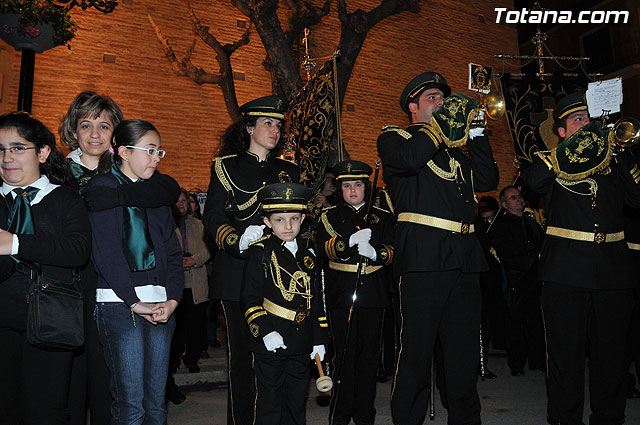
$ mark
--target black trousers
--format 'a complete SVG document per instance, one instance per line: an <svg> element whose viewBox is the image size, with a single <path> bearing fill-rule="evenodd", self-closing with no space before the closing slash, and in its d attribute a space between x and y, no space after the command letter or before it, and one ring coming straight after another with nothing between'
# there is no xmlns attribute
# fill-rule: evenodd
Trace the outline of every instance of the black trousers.
<svg viewBox="0 0 640 425"><path fill-rule="evenodd" d="M527 360L531 370L544 370L546 366L544 332L540 301L540 293L536 281L531 287L520 290L509 288L509 295L507 329L507 341L508 363L511 370L523 370Z"/></svg>
<svg viewBox="0 0 640 425"><path fill-rule="evenodd" d="M340 378L339 388L332 392L331 404L334 411L334 425L349 424L352 417L356 425L367 424L373 424L375 416L375 404L377 371L380 355L380 343L383 308L365 308L359 307L354 309L351 320L351 327L343 369L339 367L342 363L347 327L349 308L335 309L330 309L329 314L333 342L335 349L335 356L333 360L335 376Z"/></svg>
<svg viewBox="0 0 640 425"><path fill-rule="evenodd" d="M257 384L256 411L256 420L255 425L304 425L306 413L305 402L309 377L310 359L309 354L293 355L289 356L254 353L254 367Z"/></svg>
<svg viewBox="0 0 640 425"><path fill-rule="evenodd" d="M97 326L94 318L95 302L95 289L90 291L83 291L84 317L84 333L85 341L83 346L74 352L69 393L69 405L71 421L71 425L84 425L87 421L87 409L89 409L91 425L109 425L111 421L110 409L112 398L109 389L110 375L104 357L103 349L98 337Z"/></svg>
<svg viewBox="0 0 640 425"><path fill-rule="evenodd" d="M177 368L180 362L180 356L184 353L184 362L186 366L196 365L207 345L207 314L208 302L204 302L199 304L194 304L192 290L191 288L184 288L181 301L175 311L176 323L176 328L173 336L170 357L170 368Z"/></svg>
<svg viewBox="0 0 640 425"><path fill-rule="evenodd" d="M625 371L624 367L625 343L633 305L632 289L616 290L593 290L560 284L544 283L542 295L542 305L547 344L548 366L548 416L551 421L565 425L581 425L584 405L584 382L585 351L588 346L590 398L591 406L590 425L612 425L622 423L626 404Z"/></svg>
<svg viewBox="0 0 640 425"><path fill-rule="evenodd" d="M247 324L238 302L222 300L222 304L227 328L228 350L228 362L229 384L227 410L227 425L252 425L254 417L256 387L252 365L253 360L250 351L250 335Z"/></svg>
<svg viewBox="0 0 640 425"><path fill-rule="evenodd" d="M25 332L9 328L0 328L0 425L53 425L68 424L68 393L73 355L72 351L49 351L30 345L27 341Z"/></svg>
<svg viewBox="0 0 640 425"><path fill-rule="evenodd" d="M479 339L481 300L478 274L463 274L458 270L451 271L408 273L401 276L399 284L401 322L400 349L392 393L391 406L393 417L399 425L422 425L428 406L430 389L429 380L432 354L437 336L442 344L444 377L448 410L448 425L480 424L480 405L477 389L477 372L480 348Z"/></svg>

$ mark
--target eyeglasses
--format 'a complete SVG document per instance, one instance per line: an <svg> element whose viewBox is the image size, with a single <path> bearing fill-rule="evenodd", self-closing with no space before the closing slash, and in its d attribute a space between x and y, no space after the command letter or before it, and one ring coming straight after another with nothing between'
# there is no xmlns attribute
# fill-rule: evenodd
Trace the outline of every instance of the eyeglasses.
<svg viewBox="0 0 640 425"><path fill-rule="evenodd" d="M15 154L19 155L24 154L25 151L31 149L37 149L37 147L15 146L13 146L8 148L0 147L0 154L4 156L7 152L12 153L10 154Z"/></svg>
<svg viewBox="0 0 640 425"><path fill-rule="evenodd" d="M166 151L153 148L147 148L135 146L125 146L125 148L142 150L146 151L148 155L152 157L157 155L160 158L164 158L166 154Z"/></svg>

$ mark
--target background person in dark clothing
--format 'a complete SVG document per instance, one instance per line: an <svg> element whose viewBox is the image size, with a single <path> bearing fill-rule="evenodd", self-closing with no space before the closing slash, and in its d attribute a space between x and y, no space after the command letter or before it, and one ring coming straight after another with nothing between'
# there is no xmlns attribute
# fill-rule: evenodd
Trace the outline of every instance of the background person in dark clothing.
<svg viewBox="0 0 640 425"><path fill-rule="evenodd" d="M537 277L538 256L541 248L543 232L534 218L525 213L525 203L518 188L511 186L506 186L499 195L504 213L497 217L490 231L491 242L503 267L507 286L506 296L508 309L507 324L507 341L508 363L513 376L523 375L527 358L530 370L546 370L545 361L545 345L542 318L540 305L541 285Z"/></svg>

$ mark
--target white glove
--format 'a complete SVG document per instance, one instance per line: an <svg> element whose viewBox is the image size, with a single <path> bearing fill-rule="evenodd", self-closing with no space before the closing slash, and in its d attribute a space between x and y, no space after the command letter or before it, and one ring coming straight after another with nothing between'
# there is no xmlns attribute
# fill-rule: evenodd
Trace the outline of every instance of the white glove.
<svg viewBox="0 0 640 425"><path fill-rule="evenodd" d="M263 229L267 226L263 225L249 225L246 229L240 238L239 244L239 248L241 252L247 250L249 246L250 242L252 242L260 238L263 234Z"/></svg>
<svg viewBox="0 0 640 425"><path fill-rule="evenodd" d="M326 353L326 350L324 345L315 345L310 355L310 359L314 360L315 358L316 353L319 355L320 361L323 361Z"/></svg>
<svg viewBox="0 0 640 425"><path fill-rule="evenodd" d="M275 352L277 348L287 349L287 348L284 344L284 342L282 337L277 331L273 331L263 337L263 341L265 346L268 351Z"/></svg>
<svg viewBox="0 0 640 425"><path fill-rule="evenodd" d="M373 261L375 261L377 257L377 256L376 252L373 246L368 242L362 242L358 244L358 253L363 256Z"/></svg>
<svg viewBox="0 0 640 425"><path fill-rule="evenodd" d="M370 240L372 232L370 228L366 228L357 231L350 236L349 241L349 247L353 247L353 246L362 242L367 242Z"/></svg>
<svg viewBox="0 0 640 425"><path fill-rule="evenodd" d="M469 131L469 139L472 140L476 137L482 136L485 129L483 128L485 127L480 127L476 128L471 128Z"/></svg>

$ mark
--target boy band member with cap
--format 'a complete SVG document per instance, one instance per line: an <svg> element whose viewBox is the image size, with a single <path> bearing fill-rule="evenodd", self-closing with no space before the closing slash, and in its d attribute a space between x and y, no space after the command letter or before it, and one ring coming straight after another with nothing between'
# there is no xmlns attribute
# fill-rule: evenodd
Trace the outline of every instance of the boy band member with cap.
<svg viewBox="0 0 640 425"><path fill-rule="evenodd" d="M422 425L428 404L430 367L436 337L441 341L444 358L444 375L450 425L465 424L480 424L480 404L476 386L480 347L479 340L481 302L479 275L487 266L478 238L474 236L474 191L489 191L496 188L499 181L498 172L487 137L482 134L484 129L463 129L469 140L465 153L458 147L452 146L435 132L436 123L433 114L440 109L451 90L443 76L434 72L425 72L412 79L401 94L400 105L412 122L406 130L395 127L386 127L378 139L378 151L383 165L384 179L388 186L398 217L395 232L394 274L399 282L401 325L400 349L391 402L392 413L396 423L403 425Z"/></svg>
<svg viewBox="0 0 640 425"><path fill-rule="evenodd" d="M335 351L334 365L335 375L340 377L340 389L332 394L333 425L347 425L353 419L356 425L374 424L377 369L380 357L380 339L383 309L390 305L388 273L384 266L390 265L393 259L393 235L394 217L388 212L373 206L368 219L367 214L367 203L372 189L369 179L373 168L360 161L347 160L334 165L333 170L342 202L325 210L322 214L316 240L320 256L326 259L327 268L325 283L326 299ZM352 300L356 282L357 269L361 256L365 258L358 287L357 300ZM351 314L350 334L345 359L342 360L351 304L355 307Z"/></svg>
<svg viewBox="0 0 640 425"><path fill-rule="evenodd" d="M265 226L259 213L258 191L269 183L299 181L300 171L295 164L278 157L283 138L281 133L286 105L281 97L272 95L252 100L239 108L243 115L242 121L232 124L221 138L222 144L218 158L214 159L211 169L211 178L204 212L203 221L209 240L215 241L219 249L215 257L213 272L212 299L221 299L227 328L229 375L227 425L252 425L254 421L255 397L255 387L249 345L251 338L240 305L240 289L243 269L249 243L261 237Z"/></svg>
<svg viewBox="0 0 640 425"><path fill-rule="evenodd" d="M628 149L613 156L613 142L609 139L610 133L599 121L590 122L585 92L575 92L561 99L552 113L562 141L553 152L538 152L538 157L524 173L525 182L536 192L545 196L548 223L542 248L539 278L543 283L542 304L547 346L548 378L548 422L555 425L582 425L584 402L584 369L585 349L588 353L591 415L589 421L590 425L619 424L624 422L625 403L624 366L625 341L633 305L632 289L635 285L631 260L623 229L623 204L640 207L640 171Z"/></svg>
<svg viewBox="0 0 640 425"><path fill-rule="evenodd" d="M307 187L294 183L277 183L265 187L258 192L258 200L261 205L264 224L271 229L271 233L253 242L250 247L245 265L240 298L242 310L252 336L251 350L254 357L254 367L257 383L256 410L255 425L303 425L305 421L305 400L309 377L310 360L317 354L323 359L325 352L324 344L328 342L327 322L322 303L318 264L314 255L298 237L311 192Z"/></svg>

